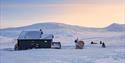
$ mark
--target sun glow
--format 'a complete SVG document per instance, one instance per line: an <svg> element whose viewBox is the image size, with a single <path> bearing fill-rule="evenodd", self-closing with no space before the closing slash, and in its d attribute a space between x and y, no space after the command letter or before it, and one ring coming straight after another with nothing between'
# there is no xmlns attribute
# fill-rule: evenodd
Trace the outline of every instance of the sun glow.
<svg viewBox="0 0 125 63"><path fill-rule="evenodd" d="M123 0L118 0L121 2L116 3L118 2L111 3L115 0L111 0L111 1L103 3L104 2L96 2L84 3L86 2L79 3L81 2L74 3L74 2L69 4L65 3L49 4L31 4L33 3L28 4L24 3L18 4L2 4L2 6L0 8L2 9L1 12L1 22L0 20L1 25L0 28L13 27L18 26L22 26L35 23L50 22L66 23L67 24L83 26L90 27L104 27L112 23L118 23L123 24L125 23L124 6ZM114 1L119 1L117 0L116 0ZM96 1L98 0L94 0Z"/></svg>

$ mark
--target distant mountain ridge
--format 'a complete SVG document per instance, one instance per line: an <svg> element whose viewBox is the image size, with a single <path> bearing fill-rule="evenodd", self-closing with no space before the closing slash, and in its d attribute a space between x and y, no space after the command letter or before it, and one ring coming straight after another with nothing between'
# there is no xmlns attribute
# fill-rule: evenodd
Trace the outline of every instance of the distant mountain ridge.
<svg viewBox="0 0 125 63"><path fill-rule="evenodd" d="M125 31L125 24L120 24L114 23L105 28L107 31Z"/></svg>
<svg viewBox="0 0 125 63"><path fill-rule="evenodd" d="M94 30L98 30L109 31L113 31L117 32L121 31L125 31L125 24L120 24L114 23L104 28L93 28L89 27L91 28L87 27L84 27L80 26L70 25L62 23L56 23L51 22L47 23L39 23L26 26L19 27L11 28L0 29L0 31L7 30L22 30L35 29L71 29L84 30L91 30L89 31Z"/></svg>

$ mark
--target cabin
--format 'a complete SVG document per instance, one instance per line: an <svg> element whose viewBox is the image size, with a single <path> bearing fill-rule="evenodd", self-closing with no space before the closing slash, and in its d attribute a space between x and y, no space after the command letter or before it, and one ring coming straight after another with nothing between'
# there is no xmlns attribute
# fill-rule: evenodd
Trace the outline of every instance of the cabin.
<svg viewBox="0 0 125 63"><path fill-rule="evenodd" d="M15 50L23 50L35 48L51 48L51 44L53 41L54 36L51 34L43 34L43 32L41 31L25 31L21 32L21 33L18 38L17 40L17 44L15 46Z"/></svg>

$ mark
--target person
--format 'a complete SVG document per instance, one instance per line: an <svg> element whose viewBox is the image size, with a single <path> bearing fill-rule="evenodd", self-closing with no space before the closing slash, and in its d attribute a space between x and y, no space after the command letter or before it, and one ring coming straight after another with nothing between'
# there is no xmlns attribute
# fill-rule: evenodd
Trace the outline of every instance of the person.
<svg viewBox="0 0 125 63"><path fill-rule="evenodd" d="M100 44L102 44L102 41L100 41Z"/></svg>
<svg viewBox="0 0 125 63"><path fill-rule="evenodd" d="M106 48L106 46L104 42L102 44L102 48Z"/></svg>
<svg viewBox="0 0 125 63"><path fill-rule="evenodd" d="M42 35L43 33L42 29L41 28L40 31Z"/></svg>

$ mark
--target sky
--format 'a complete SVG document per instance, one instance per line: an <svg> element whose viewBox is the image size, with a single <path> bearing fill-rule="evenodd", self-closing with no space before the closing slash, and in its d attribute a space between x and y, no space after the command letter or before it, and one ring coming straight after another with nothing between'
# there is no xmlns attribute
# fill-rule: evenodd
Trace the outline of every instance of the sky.
<svg viewBox="0 0 125 63"><path fill-rule="evenodd" d="M125 4L125 0L0 0L0 16L1 14L0 21L0 28L17 27L33 24L37 23L52 22L63 23L73 25L83 26L90 27L95 27L99 28L104 27L110 24L115 23L124 24L125 22Z"/></svg>

